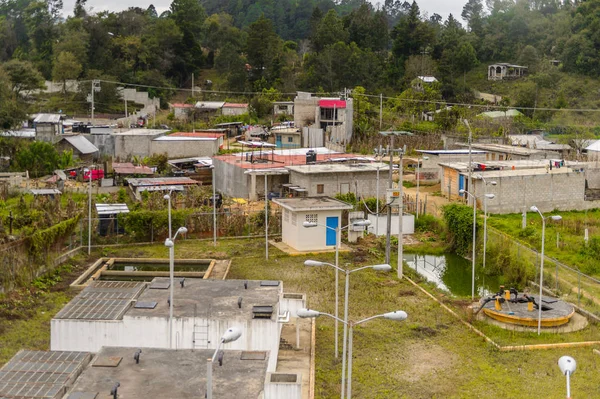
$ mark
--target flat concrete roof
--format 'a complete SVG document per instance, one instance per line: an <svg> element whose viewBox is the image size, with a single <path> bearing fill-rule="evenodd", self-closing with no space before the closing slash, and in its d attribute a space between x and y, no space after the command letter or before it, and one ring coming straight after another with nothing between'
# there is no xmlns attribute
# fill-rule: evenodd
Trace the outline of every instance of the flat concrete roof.
<svg viewBox="0 0 600 399"><path fill-rule="evenodd" d="M458 149L454 150L416 150L416 152L423 153L423 154L440 155L464 155L469 154L469 150L467 149L465 150L461 149ZM480 150L472 150L471 153L474 154L484 154L488 152L481 150Z"/></svg>
<svg viewBox="0 0 600 399"><path fill-rule="evenodd" d="M180 282L181 278L176 278L174 290L174 317L191 317L204 315L209 311L211 319L225 319L229 320L242 319L253 319L253 306L271 306L273 311L272 320L277 320L277 305L279 301L279 295L282 290L282 283L278 281L263 281L251 280L247 281L248 289L244 287L245 280L210 280L187 278L182 289ZM169 278L154 278L150 284L137 299L137 303L156 302L156 306L152 308L140 308L130 307L126 313L125 317L168 317L169 313ZM243 298L241 308L237 307L239 297ZM160 285L161 289L151 288Z"/></svg>
<svg viewBox="0 0 600 399"><path fill-rule="evenodd" d="M337 173L351 173L376 172L379 167L379 169L388 168L389 164L379 163L356 163L352 164L330 163L325 164L304 165L288 166L286 168L292 171L303 174L314 174Z"/></svg>
<svg viewBox="0 0 600 399"><path fill-rule="evenodd" d="M137 365L133 357L138 348L126 348L104 347L93 359L74 384L67 399L97 398L107 398L112 388L119 382L118 393L119 398L138 399L158 398L181 399L191 399L204 398L206 391L207 359L212 357L214 350L180 350L141 348L140 361ZM227 350L227 343L225 346L223 366L219 366L217 361L213 366L213 397L223 399L257 399L264 388L269 352L252 352ZM99 366L103 363L117 366Z"/></svg>
<svg viewBox="0 0 600 399"><path fill-rule="evenodd" d="M511 154L518 155L525 155L544 154L550 152L545 150L531 149L517 146L498 144L472 144L472 149L478 149L490 152L498 152ZM468 144L462 143L456 144L464 147L469 145Z"/></svg>
<svg viewBox="0 0 600 399"><path fill-rule="evenodd" d="M342 201L329 197L308 197L304 198L275 198L271 201L293 212L302 211L331 210L349 210L353 208L353 206Z"/></svg>
<svg viewBox="0 0 600 399"><path fill-rule="evenodd" d="M473 163L486 166L486 170L475 170L474 173L490 173L498 170L492 170L498 168L503 171L512 170L513 166L516 170L523 169L528 170L537 169L541 169L545 171L545 167L548 166L550 161L559 161L559 159L535 159L533 160L520 160L498 161L481 161L483 162L474 161ZM443 163L439 163L440 166L455 169L461 172L467 172L469 168L468 162L447 162ZM565 163L564 167L559 169L568 168L581 168L587 166L587 163L574 161L564 161Z"/></svg>
<svg viewBox="0 0 600 399"><path fill-rule="evenodd" d="M569 167L562 167L560 168L553 168L552 171L547 171L544 169L539 168L535 169L520 169L510 170L512 169L497 171L499 170L480 173L482 172L477 172L478 174L482 174L484 178L488 179L491 178L512 177L523 176L529 176L549 174L561 174L576 173L573 169Z"/></svg>
<svg viewBox="0 0 600 399"><path fill-rule="evenodd" d="M117 135L135 135L133 136L156 135L165 134L169 132L170 132L170 130L160 129L152 129L136 128L138 129L133 129L127 130L120 132L115 132L112 134Z"/></svg>

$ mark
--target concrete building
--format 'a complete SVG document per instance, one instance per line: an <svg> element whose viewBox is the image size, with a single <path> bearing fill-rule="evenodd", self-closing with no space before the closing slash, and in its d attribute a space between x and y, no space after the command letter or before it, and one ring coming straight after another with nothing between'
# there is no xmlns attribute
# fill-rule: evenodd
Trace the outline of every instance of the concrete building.
<svg viewBox="0 0 600 399"><path fill-rule="evenodd" d="M59 153L66 151L73 151L73 159L78 159L84 162L92 162L93 160L98 158L99 153L99 149L82 135L66 135L56 144L56 148Z"/></svg>
<svg viewBox="0 0 600 399"><path fill-rule="evenodd" d="M282 115L288 115L293 116L294 114L294 102L292 101L275 101L277 102L273 102L273 115L277 117L277 116Z"/></svg>
<svg viewBox="0 0 600 399"><path fill-rule="evenodd" d="M298 251L315 251L329 249L336 246L337 239L334 227L342 227L342 211L353 209L352 205L329 197L307 197L305 198L285 198L273 199L273 202L283 208L282 221L282 242ZM304 221L319 223L331 228L326 228L322 226L307 228L303 227Z"/></svg>
<svg viewBox="0 0 600 399"><path fill-rule="evenodd" d="M33 120L33 124L35 131L36 140L48 142L53 144L61 140L61 136L64 132L62 122L64 118L61 114L37 114Z"/></svg>
<svg viewBox="0 0 600 399"><path fill-rule="evenodd" d="M289 171L285 166L306 165L308 148L298 148L281 150L272 149L217 156L212 159L215 169L216 190L228 196L254 200L265 195L263 180L267 175L267 193L274 192L283 193L284 184L289 184ZM350 154L340 153L321 147L312 149L315 154L314 163L330 162L335 159L354 160L367 163L371 158Z"/></svg>
<svg viewBox="0 0 600 399"><path fill-rule="evenodd" d="M164 135L169 132L169 130L161 129L132 129L121 132L117 132L108 136L114 141L114 148L113 153L115 158L121 160L125 160L134 156L143 157L151 156L153 154L152 141L156 138Z"/></svg>
<svg viewBox="0 0 600 399"><path fill-rule="evenodd" d="M313 97L311 93L298 92L294 100L294 118L295 126L299 128L305 128L322 129L323 144L318 143L311 146L325 145L338 151L345 149L345 146L350 143L352 138L353 126L353 100L350 98L343 100L339 98L325 98Z"/></svg>
<svg viewBox="0 0 600 399"><path fill-rule="evenodd" d="M224 106L225 102L213 101L200 101L195 104L195 109L197 112L209 114L219 114Z"/></svg>
<svg viewBox="0 0 600 399"><path fill-rule="evenodd" d="M547 159L537 161L520 161L487 163L484 169L480 168L472 174L472 183L468 184L468 167L466 163L443 164L444 180L441 187L443 195L448 195L449 189L451 197L459 199L458 190L464 187L479 198L486 192L480 175L488 181L495 181L497 185L488 185L487 192L496 195L494 199L488 201L488 211L492 213L508 213L521 212L535 205L544 212L556 209L561 210L582 210L600 207L600 170L592 163L551 160L553 166L551 170ZM481 198L478 202L479 207L483 206ZM562 161L564 166L558 167Z"/></svg>
<svg viewBox="0 0 600 399"><path fill-rule="evenodd" d="M532 160L549 159L557 159L561 157L559 152L546 150L526 148L516 146L500 144L490 144L472 143L472 149L481 150L486 152L486 161ZM462 143L458 145L464 148L469 146L468 144Z"/></svg>
<svg viewBox="0 0 600 399"><path fill-rule="evenodd" d="M157 349L135 346L131 348L113 347L104 347L96 354L74 351L38 351L20 350L0 371L0 398L32 399L36 398L61 399L112 398L111 390L116 387L116 397L134 399L160 398L181 399L196 399L205 395L207 383L207 359L212 357L214 350L177 350ZM280 398L301 399L291 388L299 389L299 384L289 384L282 396L269 396L268 392L282 385L276 380L294 375L266 372L267 364L270 357L267 351L253 352L230 350L230 344L224 344L224 360L222 366L215 362L212 375L214 397L226 399L271 399ZM139 363L134 359L134 354L140 348Z"/></svg>
<svg viewBox="0 0 600 399"><path fill-rule="evenodd" d="M147 191L183 191L190 186L197 186L198 182L188 177L164 177L160 178L130 178L126 179L132 197L136 200L140 201L142 198L142 192Z"/></svg>
<svg viewBox="0 0 600 399"><path fill-rule="evenodd" d="M248 114L249 110L249 108L248 103L224 103L224 104L221 110L222 110L222 115L230 116Z"/></svg>
<svg viewBox="0 0 600 399"><path fill-rule="evenodd" d="M522 66L506 63L498 63L496 64L492 64L488 66L488 80L500 80L517 79L522 77L527 74L528 67Z"/></svg>
<svg viewBox="0 0 600 399"><path fill-rule="evenodd" d="M275 136L275 143L278 148L302 148L302 130L298 128L294 127L286 127L282 128L271 128L271 134Z"/></svg>
<svg viewBox="0 0 600 399"><path fill-rule="evenodd" d="M151 145L151 154L161 154L166 153L169 158L179 158L196 157L213 156L222 148L224 140L224 134L211 132L178 132L168 135L160 136L153 139Z"/></svg>
<svg viewBox="0 0 600 399"><path fill-rule="evenodd" d="M469 157L469 153L468 149L459 149L457 150L416 150L422 155L419 157L421 164L419 170L419 177L420 182L432 182L430 183L440 182L442 174L442 169L439 163L468 162ZM486 152L481 150L471 150L471 157L473 162L482 162L486 160Z"/></svg>
<svg viewBox="0 0 600 399"><path fill-rule="evenodd" d="M194 104L176 103L172 103L174 104L169 104L169 108L170 112L174 115L175 119L184 120L188 118L190 111L194 108Z"/></svg>
<svg viewBox="0 0 600 399"><path fill-rule="evenodd" d="M229 345L229 349L255 351L269 351L268 371L275 371L279 348L282 325L295 315L290 312L290 304L295 308L304 305L304 299L288 299L284 302L279 302L283 296L282 282L276 281L254 281L186 279L184 287L177 282L174 294L173 347L180 349L215 349L221 336L232 326L242 330L242 337ZM169 348L169 278L155 278L152 283L96 281L87 287L58 313L51 321L51 350L62 350L98 352L103 346Z"/></svg>
<svg viewBox="0 0 600 399"><path fill-rule="evenodd" d="M377 181L377 169L379 169L381 182L380 187L380 194L385 192L388 165L381 163L350 163L330 162L326 164L322 164L291 166L286 166L289 172L289 180L290 184L307 189L306 195L310 197L325 196L334 196L339 193L342 194L353 193L357 198L362 197L372 197L376 196Z"/></svg>

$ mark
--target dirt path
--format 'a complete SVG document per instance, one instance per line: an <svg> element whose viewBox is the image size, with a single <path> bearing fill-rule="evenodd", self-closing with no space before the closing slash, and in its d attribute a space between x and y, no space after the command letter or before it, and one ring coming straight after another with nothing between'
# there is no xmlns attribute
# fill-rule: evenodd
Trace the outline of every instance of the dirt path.
<svg viewBox="0 0 600 399"><path fill-rule="evenodd" d="M441 207L449 203L448 199L439 195L441 188L440 183L432 186L419 186L419 202L423 201L427 201L427 213L436 216L441 216ZM415 201L417 190L415 186L410 188L403 188L403 192L411 197L411 200Z"/></svg>
<svg viewBox="0 0 600 399"><path fill-rule="evenodd" d="M221 280L225 279L229 266L231 262L230 260L216 260L213 268L209 277L209 279L212 279Z"/></svg>

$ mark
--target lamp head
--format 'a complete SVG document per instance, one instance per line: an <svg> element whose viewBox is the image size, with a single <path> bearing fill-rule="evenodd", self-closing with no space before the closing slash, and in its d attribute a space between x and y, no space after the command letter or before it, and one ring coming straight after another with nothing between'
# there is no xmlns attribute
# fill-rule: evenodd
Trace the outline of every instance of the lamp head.
<svg viewBox="0 0 600 399"><path fill-rule="evenodd" d="M177 233L182 234L186 234L188 231L189 230L185 227L184 226L180 227L177 231Z"/></svg>
<svg viewBox="0 0 600 399"><path fill-rule="evenodd" d="M558 221L562 220L562 216L558 215L554 215L550 216L550 219L554 221Z"/></svg>
<svg viewBox="0 0 600 399"><path fill-rule="evenodd" d="M427 156L422 157L423 160L429 160L429 157Z"/></svg>
<svg viewBox="0 0 600 399"><path fill-rule="evenodd" d="M466 192L466 190L464 189L460 189L459 192L459 194L465 194Z"/></svg>
<svg viewBox="0 0 600 399"><path fill-rule="evenodd" d="M169 238L167 238L164 243L165 247L170 248L174 247L174 242Z"/></svg>
<svg viewBox="0 0 600 399"><path fill-rule="evenodd" d="M530 210L533 212L539 212L538 208L536 207L538 206L531 206Z"/></svg>
<svg viewBox="0 0 600 399"><path fill-rule="evenodd" d="M491 181L489 182L488 183L488 184L496 186L494 185L497 185L497 182L495 181Z"/></svg>
<svg viewBox="0 0 600 399"><path fill-rule="evenodd" d="M570 376L571 375L575 372L576 368L576 360L569 356L562 356L558 361L558 365L561 371L565 376L566 376L568 372Z"/></svg>
<svg viewBox="0 0 600 399"><path fill-rule="evenodd" d="M371 225L371 221L369 220L363 219L365 220L358 220L352 223L354 227L355 226L369 226Z"/></svg>
<svg viewBox="0 0 600 399"><path fill-rule="evenodd" d="M323 262L312 260L306 260L304 263L305 266L314 267L318 266L322 266L323 264Z"/></svg>
<svg viewBox="0 0 600 399"><path fill-rule="evenodd" d="M384 314L383 317L386 319L397 321L401 321L406 320L408 316L406 312L401 310L397 310L399 311L389 312Z"/></svg>
<svg viewBox="0 0 600 399"><path fill-rule="evenodd" d="M170 195L168 194L166 194L162 197L166 200L170 200Z"/></svg>
<svg viewBox="0 0 600 399"><path fill-rule="evenodd" d="M373 265L371 268L377 271L388 271L392 270L392 267L388 264L381 264L377 265Z"/></svg>
<svg viewBox="0 0 600 399"><path fill-rule="evenodd" d="M301 308L303 309L299 309L297 312L298 317L303 318L315 318L319 316L320 316L320 312L318 311L305 308Z"/></svg>
<svg viewBox="0 0 600 399"><path fill-rule="evenodd" d="M235 327L231 327L224 333L221 339L222 343L227 343L235 341L241 337L242 333L242 332L239 328Z"/></svg>
<svg viewBox="0 0 600 399"><path fill-rule="evenodd" d="M313 222L304 221L303 223L303 227L308 228L312 227L316 227L317 225L317 223Z"/></svg>
<svg viewBox="0 0 600 399"><path fill-rule="evenodd" d="M488 199L493 199L495 198L495 194L487 193L489 194L485 194L485 197Z"/></svg>

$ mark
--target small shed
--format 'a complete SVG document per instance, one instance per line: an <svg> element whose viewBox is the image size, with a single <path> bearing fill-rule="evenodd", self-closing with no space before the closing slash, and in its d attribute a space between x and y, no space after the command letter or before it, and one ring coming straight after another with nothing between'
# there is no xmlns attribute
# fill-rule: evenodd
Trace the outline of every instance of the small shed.
<svg viewBox="0 0 600 399"><path fill-rule="evenodd" d="M98 154L99 150L98 148L83 136L79 135L72 136L66 136L60 141L56 145L59 152L66 150L73 150L73 158L79 159L83 161L89 162L93 160L94 156Z"/></svg>
<svg viewBox="0 0 600 399"><path fill-rule="evenodd" d="M354 208L350 204L328 197L309 197L299 198L283 198L273 199L273 202L283 208L282 221L282 239L283 243L299 251L314 251L330 249L336 245L337 240L335 228L341 227L342 212ZM304 222L318 223L316 227L308 228L303 226Z"/></svg>
<svg viewBox="0 0 600 399"><path fill-rule="evenodd" d="M96 203L96 210L99 218L98 231L101 236L105 236L111 233L124 234L124 228L118 224L118 215L122 213L130 213L127 204L106 204Z"/></svg>
<svg viewBox="0 0 600 399"><path fill-rule="evenodd" d="M62 194L63 193L59 190L54 188L47 188L43 189L31 189L30 191L36 200L39 198L48 198L52 200L53 200Z"/></svg>

